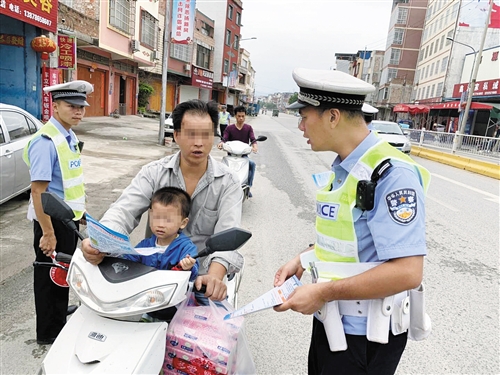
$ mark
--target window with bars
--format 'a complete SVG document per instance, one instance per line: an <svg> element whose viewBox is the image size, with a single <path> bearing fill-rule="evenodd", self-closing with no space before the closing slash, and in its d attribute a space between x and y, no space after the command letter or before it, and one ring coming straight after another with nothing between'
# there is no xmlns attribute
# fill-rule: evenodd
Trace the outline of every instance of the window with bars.
<svg viewBox="0 0 500 375"><path fill-rule="evenodd" d="M226 30L225 43L226 45L230 46L231 44L231 32L230 30Z"/></svg>
<svg viewBox="0 0 500 375"><path fill-rule="evenodd" d="M228 7L228 18L232 20L233 18L233 8L230 4Z"/></svg>
<svg viewBox="0 0 500 375"><path fill-rule="evenodd" d="M141 12L141 28L140 41L152 49L155 49L157 45L157 33L158 28L157 26L158 22L153 16L143 9Z"/></svg>
<svg viewBox="0 0 500 375"><path fill-rule="evenodd" d="M214 32L214 28L206 23L202 21L201 28L201 33L204 35L211 37L213 37Z"/></svg>
<svg viewBox="0 0 500 375"><path fill-rule="evenodd" d="M397 22L395 23L400 24L405 24L407 20L408 10L409 9L400 7L398 11Z"/></svg>
<svg viewBox="0 0 500 375"><path fill-rule="evenodd" d="M237 50L239 49L239 36L237 35L235 35L234 38L233 48Z"/></svg>
<svg viewBox="0 0 500 375"><path fill-rule="evenodd" d="M173 43L171 45L171 50L170 56L179 60L190 63L191 61L192 49L192 45L177 44Z"/></svg>
<svg viewBox="0 0 500 375"><path fill-rule="evenodd" d="M391 48L391 54L389 64L396 65L398 65L400 61L401 49Z"/></svg>
<svg viewBox="0 0 500 375"><path fill-rule="evenodd" d="M223 70L225 74L226 72L226 75L229 71L229 62L228 60L224 60L224 65Z"/></svg>
<svg viewBox="0 0 500 375"><path fill-rule="evenodd" d="M241 13L237 12L236 15L236 24L240 26L241 26Z"/></svg>
<svg viewBox="0 0 500 375"><path fill-rule="evenodd" d="M211 53L210 49L204 47L200 45L197 45L197 52L196 65L208 69L210 68L210 59Z"/></svg>
<svg viewBox="0 0 500 375"><path fill-rule="evenodd" d="M109 22L111 25L128 34L130 34L130 10L131 2L127 0L109 0Z"/></svg>
<svg viewBox="0 0 500 375"><path fill-rule="evenodd" d="M404 44L403 43L404 33L404 29L396 28L394 34L393 44L400 45Z"/></svg>

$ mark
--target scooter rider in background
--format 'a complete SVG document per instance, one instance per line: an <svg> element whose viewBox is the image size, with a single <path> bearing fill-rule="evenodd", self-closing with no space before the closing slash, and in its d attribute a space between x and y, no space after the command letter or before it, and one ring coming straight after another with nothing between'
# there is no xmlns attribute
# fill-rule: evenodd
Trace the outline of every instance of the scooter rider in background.
<svg viewBox="0 0 500 375"><path fill-rule="evenodd" d="M237 176L224 165L210 156L214 138L218 123L218 111L216 102L207 103L200 100L190 100L177 105L172 114L175 140L181 151L145 165L118 199L106 212L100 222L113 230L129 235L138 224L142 215L150 206L153 193L162 187L171 186L183 189L190 195L192 204L188 223L183 232L195 243L199 251L203 250L205 240L211 235L230 228L240 227L243 195ZM223 300L227 294L227 289L223 279L226 274L240 271L243 264L243 256L236 251L214 253L200 260L199 275L195 282L195 288L200 289L202 285L206 285L205 296L213 300ZM92 247L89 240L85 239L82 243L82 251L86 259L93 264L99 264L105 255Z"/></svg>
<svg viewBox="0 0 500 375"><path fill-rule="evenodd" d="M222 136L221 141L218 145L218 149L222 149L222 144L229 141L240 141L247 144L251 144L253 153L257 153L258 151L257 141L254 135L253 129L251 125L245 124L246 114L245 106L237 106L234 111L235 113L236 123L228 126ZM255 162L248 158L248 155L243 156L249 159L249 166L248 185L252 187L256 166ZM249 190L248 197L251 198L252 194Z"/></svg>
<svg viewBox="0 0 500 375"><path fill-rule="evenodd" d="M330 171L315 177L319 188L316 195L316 243L284 265L276 272L274 284L278 286L291 276L301 277L305 269L310 268L313 283L298 287L286 302L276 307L276 311L292 310L305 314L315 314L308 363L308 374L391 374L395 372L418 314L413 315L413 301L406 303L414 288L420 288L423 275L423 261L426 254L424 196L430 180L429 172L368 130L361 109L366 95L376 90L372 85L339 71L327 70L294 69L293 77L300 88L297 101L287 108L300 110L301 120L299 127L313 151L333 151L338 155Z"/></svg>

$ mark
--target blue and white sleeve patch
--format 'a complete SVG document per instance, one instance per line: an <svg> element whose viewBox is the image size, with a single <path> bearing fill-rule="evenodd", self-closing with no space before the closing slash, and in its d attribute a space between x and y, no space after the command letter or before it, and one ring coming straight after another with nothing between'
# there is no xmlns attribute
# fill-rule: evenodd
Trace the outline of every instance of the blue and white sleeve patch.
<svg viewBox="0 0 500 375"><path fill-rule="evenodd" d="M385 199L389 213L393 221L399 224L405 225L409 224L416 218L417 214L417 198L416 193L414 189L399 189L387 194Z"/></svg>

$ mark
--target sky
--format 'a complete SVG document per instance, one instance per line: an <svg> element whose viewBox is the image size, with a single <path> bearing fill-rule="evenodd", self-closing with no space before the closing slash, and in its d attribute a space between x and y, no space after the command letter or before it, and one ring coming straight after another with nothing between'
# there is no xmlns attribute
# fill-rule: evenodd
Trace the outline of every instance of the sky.
<svg viewBox="0 0 500 375"><path fill-rule="evenodd" d="M331 69L335 64L335 53L356 53L360 50L385 50L392 5L392 0L243 0L242 24L241 35L242 39L255 37L258 39L241 41L240 46L250 52L250 59L253 67L256 71L255 88L257 96L280 92L294 92L299 90L292 78L293 68Z"/></svg>

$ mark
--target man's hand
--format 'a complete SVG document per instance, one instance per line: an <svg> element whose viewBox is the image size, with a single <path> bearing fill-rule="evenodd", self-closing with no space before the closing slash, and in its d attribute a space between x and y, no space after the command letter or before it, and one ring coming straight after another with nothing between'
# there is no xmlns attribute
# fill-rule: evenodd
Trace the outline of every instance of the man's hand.
<svg viewBox="0 0 500 375"><path fill-rule="evenodd" d="M297 287L287 300L282 304L274 307L274 310L278 312L282 312L290 309L294 311L299 312L305 315L309 315L312 314L321 308L327 301L323 298L323 294L321 290L327 283L321 283L319 284L310 284Z"/></svg>
<svg viewBox="0 0 500 375"><path fill-rule="evenodd" d="M252 144L252 151L253 153L257 153L258 151L258 149L257 142L256 142Z"/></svg>
<svg viewBox="0 0 500 375"><path fill-rule="evenodd" d="M98 250L92 247L88 238L87 238L82 241L81 249L82 247L82 252L86 260L90 263L94 265L97 265L102 262L103 258L105 257L105 253L102 253Z"/></svg>
<svg viewBox="0 0 500 375"><path fill-rule="evenodd" d="M223 142L220 142L217 146L218 149L222 150L223 144Z"/></svg>
<svg viewBox="0 0 500 375"><path fill-rule="evenodd" d="M195 281L195 288L200 291L202 285L206 285L206 291L204 296L212 300L217 301L221 301L225 299L227 295L227 287L223 281L217 277L209 274L205 274L207 275L202 275L197 277Z"/></svg>
<svg viewBox="0 0 500 375"><path fill-rule="evenodd" d="M44 233L40 239L39 246L45 256L50 257L54 251L55 251L57 242L56 237L54 232L50 232L48 233Z"/></svg>
<svg viewBox="0 0 500 375"><path fill-rule="evenodd" d="M301 264L300 260L300 256L297 256L291 260L283 266L276 272L274 282L274 286L280 286L289 278L295 274L299 280L301 278L304 271Z"/></svg>

